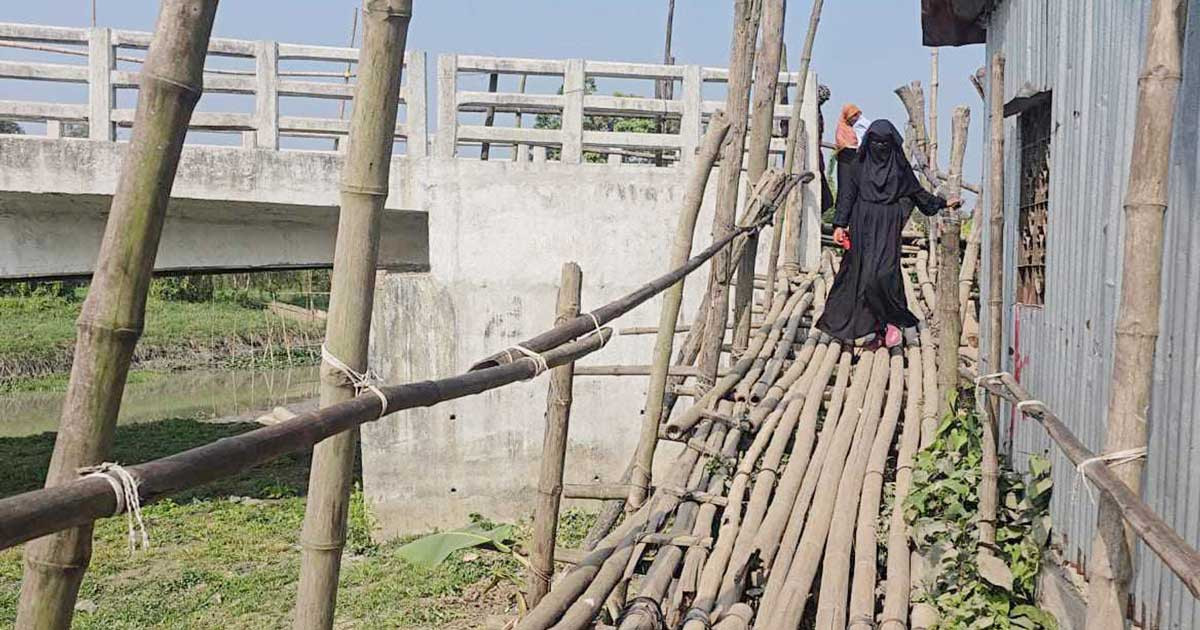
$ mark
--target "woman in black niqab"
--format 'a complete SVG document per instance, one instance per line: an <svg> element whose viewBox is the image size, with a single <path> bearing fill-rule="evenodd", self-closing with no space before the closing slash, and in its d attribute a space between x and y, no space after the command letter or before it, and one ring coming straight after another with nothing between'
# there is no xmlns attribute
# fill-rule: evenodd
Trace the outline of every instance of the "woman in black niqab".
<svg viewBox="0 0 1200 630"><path fill-rule="evenodd" d="M824 313L817 323L819 329L844 342L850 342L873 333L892 347L900 342L900 329L915 326L918 320L907 307L901 274L901 232L915 205L922 213L932 216L944 208L962 206L959 199L948 200L927 192L921 187L903 151L903 141L899 133L888 120L873 121L866 133L857 154L858 176L839 183L834 226L849 237L852 246L846 252L828 297Z"/></svg>

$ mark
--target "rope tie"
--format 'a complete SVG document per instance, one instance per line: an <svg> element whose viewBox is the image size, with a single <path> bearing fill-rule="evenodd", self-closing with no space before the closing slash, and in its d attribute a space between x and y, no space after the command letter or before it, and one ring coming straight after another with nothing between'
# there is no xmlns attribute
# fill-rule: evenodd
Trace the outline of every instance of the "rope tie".
<svg viewBox="0 0 1200 630"><path fill-rule="evenodd" d="M1086 466L1101 462L1105 463L1110 468L1146 458L1147 452L1146 446L1098 455L1084 460L1076 466L1077 475L1072 488L1072 495L1075 495L1078 484L1082 481L1091 501L1095 504L1096 500L1090 484L1085 475Z"/></svg>
<svg viewBox="0 0 1200 630"><path fill-rule="evenodd" d="M387 396L376 386L379 380L376 374L369 367L363 372L357 372L335 356L322 343L321 350L322 360L344 375L354 388L356 396L361 394L365 391L370 391L379 399L381 406L378 418L385 416L388 405Z"/></svg>
<svg viewBox="0 0 1200 630"><path fill-rule="evenodd" d="M550 369L547 360L540 354L518 344L504 351L510 362L515 362L514 352L527 358L533 362L535 370L532 376L522 380L527 381L532 380Z"/></svg>
<svg viewBox="0 0 1200 630"><path fill-rule="evenodd" d="M998 372L990 374L982 375L973 380L976 386L982 386L986 383L998 380L1003 375L1007 374L1007 372Z"/></svg>
<svg viewBox="0 0 1200 630"><path fill-rule="evenodd" d="M1046 407L1045 403L1039 400L1033 399L1018 402L1016 406L1017 410L1024 415L1035 415L1040 414L1045 411Z"/></svg>
<svg viewBox="0 0 1200 630"><path fill-rule="evenodd" d="M650 623L650 627L655 630L660 630L665 628L665 620L660 606L658 602L652 598L643 596L635 598L628 604L617 621L617 626L622 627L625 621L635 617L645 617Z"/></svg>
<svg viewBox="0 0 1200 630"><path fill-rule="evenodd" d="M140 496L138 491L139 483L133 475L117 463L106 462L99 465L77 469L84 479L98 477L108 482L112 488L116 499L116 508L111 516L116 516L125 511L127 517L128 539L131 553L136 550L140 544L143 549L149 548L149 541L142 514Z"/></svg>
<svg viewBox="0 0 1200 630"><path fill-rule="evenodd" d="M602 335L602 328L599 320L597 316L593 313L588 312L587 316L591 318L595 329L586 336L597 336Z"/></svg>
<svg viewBox="0 0 1200 630"><path fill-rule="evenodd" d="M536 578L549 585L553 579L553 575L542 571L531 562L524 562L526 567Z"/></svg>
<svg viewBox="0 0 1200 630"><path fill-rule="evenodd" d="M693 621L699 622L706 630L712 630L712 624L709 618L709 614L704 609L692 607L686 614L681 625L686 625L688 622Z"/></svg>

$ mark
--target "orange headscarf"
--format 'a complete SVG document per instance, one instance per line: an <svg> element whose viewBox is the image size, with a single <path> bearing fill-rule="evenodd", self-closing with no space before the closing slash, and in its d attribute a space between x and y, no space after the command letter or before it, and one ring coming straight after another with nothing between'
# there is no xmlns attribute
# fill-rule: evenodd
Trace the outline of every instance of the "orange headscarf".
<svg viewBox="0 0 1200 630"><path fill-rule="evenodd" d="M851 119L857 116L861 115L861 110L855 104L846 104L843 108L836 131L836 140L835 144L837 151L846 148L857 148L858 144L857 136L853 129Z"/></svg>

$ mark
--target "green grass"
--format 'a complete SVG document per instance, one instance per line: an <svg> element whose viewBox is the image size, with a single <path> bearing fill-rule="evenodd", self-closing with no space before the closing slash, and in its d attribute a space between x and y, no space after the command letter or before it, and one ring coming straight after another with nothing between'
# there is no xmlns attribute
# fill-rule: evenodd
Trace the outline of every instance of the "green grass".
<svg viewBox="0 0 1200 630"><path fill-rule="evenodd" d="M82 608L76 614L73 628L112 630L149 628L284 628L290 625L300 558L298 539L303 514L309 455L291 455L239 476L204 486L143 509L152 547L132 553L128 550L124 518L110 518L97 522L92 562L79 595ZM360 491L352 497L347 549L340 578L336 628L479 628L515 616L517 591L524 579L520 563L512 556L481 549L460 550L437 568L416 567L399 558L396 551L407 539L377 545L369 539L370 523ZM216 425L178 419L118 428L113 459L125 463L144 461L253 428L252 424ZM5 462L6 474L0 477L0 497L40 487L54 437L49 433L38 436L0 439L0 461ZM0 551L0 628L13 624L22 570L19 549ZM566 511L560 527L559 544L577 546L595 517L579 511ZM518 527L521 542L528 537L528 526Z"/></svg>
<svg viewBox="0 0 1200 630"><path fill-rule="evenodd" d="M198 366L190 363L208 364L218 358L252 348L268 348L281 354L284 347L310 342L322 334L322 323L283 322L279 317L253 305L246 306L233 302L177 302L151 298L147 303L145 327L135 357L139 363L157 359L164 360L173 368ZM0 376L4 377L0 392L40 390L65 387L65 373L69 370L75 337L75 323L82 303L58 298L34 297L0 297ZM310 353L298 353L311 363Z"/></svg>

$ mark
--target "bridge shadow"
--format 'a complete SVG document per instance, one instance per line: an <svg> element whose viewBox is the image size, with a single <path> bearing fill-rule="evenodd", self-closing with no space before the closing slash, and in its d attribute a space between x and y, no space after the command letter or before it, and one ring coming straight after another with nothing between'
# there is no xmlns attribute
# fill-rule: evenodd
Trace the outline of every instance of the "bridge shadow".
<svg viewBox="0 0 1200 630"><path fill-rule="evenodd" d="M107 459L127 466L159 458L261 427L257 422L221 423L203 422L190 419L170 419L160 421L118 426L112 455ZM171 498L177 502L238 496L259 499L271 499L304 495L307 490L311 449L278 458L237 475L182 492ZM42 488L54 444L56 433L47 432L38 435L0 438L0 457L4 470L0 477L0 498ZM355 480L361 480L361 457L355 457Z"/></svg>

